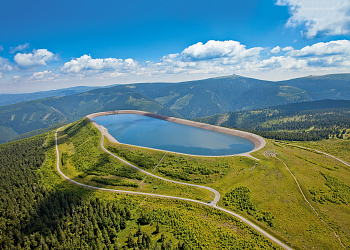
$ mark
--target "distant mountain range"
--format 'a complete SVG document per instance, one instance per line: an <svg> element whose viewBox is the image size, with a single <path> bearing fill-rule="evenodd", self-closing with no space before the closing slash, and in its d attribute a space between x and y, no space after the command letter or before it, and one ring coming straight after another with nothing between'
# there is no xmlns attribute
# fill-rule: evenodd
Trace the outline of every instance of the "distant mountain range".
<svg viewBox="0 0 350 250"><path fill-rule="evenodd" d="M11 95L11 99L19 101L25 96L26 100L33 99L37 100L28 101L0 107L0 143L8 141L22 134L38 129L47 128L55 124L75 121L90 113L102 111L121 109L137 109L167 115L190 119L218 114L233 111L248 110L292 103L329 99L341 99L350 100L350 74L336 74L321 76L312 76L276 82L266 81L234 75L209 79L176 83L143 83L123 85L118 85L90 90L84 93L83 89L91 87L80 87L39 93ZM1 96L2 104L7 102ZM38 97L46 97L43 99L35 99Z"/></svg>
<svg viewBox="0 0 350 250"><path fill-rule="evenodd" d="M45 98L50 97L55 97L72 95L89 91L101 87L80 86L76 87L74 87L55 90L46 91L42 91L33 93L11 94L0 94L0 106L8 105L18 103L20 102L33 100Z"/></svg>

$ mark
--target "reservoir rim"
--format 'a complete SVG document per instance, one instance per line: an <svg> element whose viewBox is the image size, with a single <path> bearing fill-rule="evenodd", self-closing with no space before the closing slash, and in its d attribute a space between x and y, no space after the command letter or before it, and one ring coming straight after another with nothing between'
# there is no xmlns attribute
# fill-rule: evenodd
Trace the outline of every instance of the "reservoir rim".
<svg viewBox="0 0 350 250"><path fill-rule="evenodd" d="M179 154L191 156L202 157L218 157L241 156L246 156L251 157L250 153L257 151L265 147L266 141L261 137L255 134L243 131L218 126L214 125L197 122L184 119L166 116L143 111L135 110L116 110L114 111L109 111L93 113L86 116L87 119L91 122L112 142L130 146L133 146L148 149ZM97 124L98 123L92 119L96 117L111 115L115 115L117 114L133 114L146 116L158 119L181 124L204 129L221 133L235 136L247 139L254 143L255 147L250 151L243 153L236 154L230 155L212 156L208 155L198 155L182 153L171 151L141 146L118 142L114 137L109 134L108 130L101 125Z"/></svg>

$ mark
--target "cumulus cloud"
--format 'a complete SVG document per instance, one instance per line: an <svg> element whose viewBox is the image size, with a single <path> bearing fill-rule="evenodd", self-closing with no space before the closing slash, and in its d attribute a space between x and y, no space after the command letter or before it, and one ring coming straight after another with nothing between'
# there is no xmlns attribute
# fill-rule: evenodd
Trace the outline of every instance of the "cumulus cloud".
<svg viewBox="0 0 350 250"><path fill-rule="evenodd" d="M276 54L274 53L279 53L281 49L279 46L277 46L273 48L270 52L271 53Z"/></svg>
<svg viewBox="0 0 350 250"><path fill-rule="evenodd" d="M61 70L62 73L71 74L95 74L105 72L110 72L110 76L118 76L118 74L122 74L130 71L136 68L137 64L133 59L127 59L123 60L114 58L92 59L90 55L84 55L79 58L73 59L69 62L65 63Z"/></svg>
<svg viewBox="0 0 350 250"><path fill-rule="evenodd" d="M78 58L72 59L64 64L60 70L60 75L48 70L40 72L36 72L29 76L22 76L21 81L39 81L77 79L111 79L117 77L154 77L164 76L217 75L232 74L232 70L237 74L246 75L264 73L269 74L292 75L292 73L313 72L325 71L330 72L345 72L349 70L350 64L350 41L346 40L339 40L325 43L318 43L299 49L295 49L290 46L283 48L277 46L272 49L263 49L259 47L247 48L238 42L232 41L210 41L206 44L198 43L188 47L179 53L165 55L158 61L154 61L138 62L130 58L125 60L116 58L93 58L89 55L84 55ZM29 58L33 58L37 52L29 53ZM43 60L41 64L37 63L34 65L44 65L48 60ZM5 60L0 65L9 65L9 62Z"/></svg>
<svg viewBox="0 0 350 250"><path fill-rule="evenodd" d="M29 43L25 43L25 44L20 45L16 47L11 47L10 49L10 53L13 54L19 51L22 51L28 48L29 48Z"/></svg>
<svg viewBox="0 0 350 250"><path fill-rule="evenodd" d="M4 49L4 48L1 44L0 47L0 54Z"/></svg>
<svg viewBox="0 0 350 250"><path fill-rule="evenodd" d="M34 68L39 66L43 66L47 65L48 62L52 61L57 60L57 56L51 52L46 49L40 49L36 50L32 50L34 51L31 53L18 53L14 56L14 60L18 66L19 68L24 69Z"/></svg>
<svg viewBox="0 0 350 250"><path fill-rule="evenodd" d="M319 56L340 55L349 55L350 53L350 41L346 40L337 40L339 41L322 42L314 44L311 46L307 46L303 48L300 50L293 50L289 52L289 55L297 57L306 56Z"/></svg>
<svg viewBox="0 0 350 250"><path fill-rule="evenodd" d="M349 27L350 23L350 1L348 0L278 0L276 5L285 6L289 6L289 10L291 15L286 24L286 27L295 27L299 25L305 25L306 30L304 33L306 38L310 39L320 34L331 35L347 35L350 31Z"/></svg>
<svg viewBox="0 0 350 250"><path fill-rule="evenodd" d="M193 61L204 60L208 60L218 58L223 58L227 57L236 58L245 58L247 57L258 56L262 48L258 47L246 50L245 46L236 41L231 40L227 41L217 41L211 40L206 43L199 42L189 47L182 51L181 56L183 60Z"/></svg>

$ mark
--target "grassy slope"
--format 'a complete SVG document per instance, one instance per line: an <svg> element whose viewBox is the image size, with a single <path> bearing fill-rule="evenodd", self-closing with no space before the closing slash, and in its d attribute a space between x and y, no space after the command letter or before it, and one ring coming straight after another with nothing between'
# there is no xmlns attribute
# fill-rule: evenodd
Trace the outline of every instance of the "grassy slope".
<svg viewBox="0 0 350 250"><path fill-rule="evenodd" d="M247 186L251 192L251 200L259 210L271 212L274 217L274 227L272 228L241 211L237 211L286 242L290 242L295 248L342 249L331 231L322 224L301 196L293 179L280 162L273 158L267 158L262 154L266 150L275 150L279 153L278 157L284 160L295 175L310 202L323 216L325 220L339 232L345 245L349 247L350 240L349 233L349 204L336 205L329 203L321 204L312 201L312 196L308 190L317 188L326 190L325 180L320 173L321 171L337 178L345 183L349 183L350 175L349 169L337 162L322 155L293 147L281 145L269 140L264 150L254 153L254 156L261 159L257 166L250 172L256 161L243 157L230 157L210 158L182 156L178 157L177 171L185 171L180 166L186 160L194 166L198 165L221 171L218 173L214 172L207 177L199 174L190 174L190 182L203 183L218 190L222 196L234 188L240 186ZM180 202L134 196L127 196L130 203L138 200L147 210L156 208L159 212L164 210L173 213L174 209L186 218L195 217L195 221L188 219L191 224L190 228L196 228L200 242L207 244L212 241L218 227L224 227L224 231L229 229L224 215L215 215L211 211L209 215L197 217L200 213L209 213L206 209ZM58 188L74 187L67 183L61 186L62 182L54 170L55 155L53 147L48 149L46 165L40 171L45 185ZM321 142L317 142L318 147L325 150L334 146L338 147L338 155L348 155L349 147L344 144L344 140L328 140ZM188 195L188 190L177 190L173 193L174 186L163 187L157 183L159 193L164 193L184 196ZM127 146L128 150L140 151L157 161L164 155L156 151L143 149ZM70 153L76 152L72 143L63 144L61 139L60 149ZM203 225L214 230L204 235L200 234ZM85 145L89 143L98 143L99 134L95 139L81 141ZM69 172L75 169L68 167L63 167L73 177L82 172ZM105 194L112 199L118 199L125 196L113 194ZM129 230L136 230L137 226L136 222L130 224ZM153 231L155 225L144 226L145 230ZM89 195L106 196L98 192L89 192ZM169 224L162 226L163 230L170 230ZM166 233L168 238L177 238L171 233ZM311 163L303 159L311 159L319 165ZM170 161L164 158L164 163L174 162L174 158ZM190 193L188 197L199 198ZM331 167L333 171L324 168L324 166ZM191 206L190 213L184 212ZM217 221L213 224L208 223L208 221ZM82 178L74 177L81 182ZM116 165L120 165L120 163L112 161ZM129 234L124 233L122 239ZM89 131L94 128L87 126ZM109 141L105 144L112 146ZM232 206L227 208L235 210ZM329 141L331 146L326 146ZM148 183L152 187L156 185ZM223 206L222 201L218 205Z"/></svg>
<svg viewBox="0 0 350 250"><path fill-rule="evenodd" d="M349 163L350 163L350 156L349 152L350 144L350 140L333 139L329 140L311 142L299 142L295 144L319 150L326 152L342 159Z"/></svg>
<svg viewBox="0 0 350 250"><path fill-rule="evenodd" d="M62 168L63 172L76 181L99 187L105 187L115 189L120 189L141 192L146 192L197 199L205 201L209 201L213 199L213 194L207 190L171 183L148 176L145 180L146 175L140 173L103 152L99 145L100 133L93 125L88 122L78 128L79 122L59 133L60 153L64 152L68 152L68 161ZM97 183L90 179L97 176L113 179L122 179L136 183L140 186L138 187L114 186ZM127 175L120 175L121 172L132 173ZM81 145L77 140L78 136L82 141ZM79 161L74 161L73 159L79 158ZM76 128L76 132L72 131Z"/></svg>
<svg viewBox="0 0 350 250"><path fill-rule="evenodd" d="M215 158L193 157L173 154L168 154L163 161L163 167L170 171L176 169L177 175L156 171L158 175L186 182L180 173L187 174L186 166L190 163L194 166L199 166L218 171L208 175L189 174L190 180L187 182L201 183L214 188L220 192L223 198L224 194L237 187L242 186L248 187L251 192L251 199L259 210L271 212L274 217L274 227L270 228L265 224L256 220L247 214L232 207L230 209L240 212L261 226L286 242L290 242L295 248L340 249L341 247L334 235L318 218L302 197L292 177L281 162L274 158L267 158L262 154L266 150L276 150L281 158L285 161L296 176L302 188L313 205L323 214L325 219L336 228L348 247L350 243L349 224L345 221L350 221L350 205L319 204L312 201L312 196L308 190L315 188L326 189L325 181L319 171L326 172L349 184L350 172L340 164L324 156L306 151L279 145L269 139L266 148L253 155L261 160L251 172L250 169L255 165L255 161L244 157L219 157ZM142 154L147 158L160 159L164 154L156 151L118 144L108 142L107 146L125 149L132 154L125 159L130 159L134 156ZM311 159L320 165L316 165L297 157ZM331 167L334 171L327 170L324 166ZM143 162L142 158L133 162ZM224 206L221 199L219 205ZM172 155L178 160L174 161ZM171 158L170 162L167 157Z"/></svg>
<svg viewBox="0 0 350 250"><path fill-rule="evenodd" d="M147 233L153 233L157 224L160 225L160 234L151 234L151 238L153 242L157 242L163 232L167 240L175 246L181 240L196 249L228 249L236 247L240 248L269 249L279 249L264 238L233 217L225 214L212 208L200 206L195 204L180 201L132 195L126 195L115 193L98 192L84 189L71 184L60 177L55 169L54 133L52 131L48 138L47 157L44 166L40 168L40 173L43 184L48 188L54 189L67 190L75 193L79 196L94 196L109 202L113 202L119 204L128 204L133 207L132 214L132 221L127 223L127 228L118 234L118 243L124 246L127 237L130 233L135 234L139 226L136 221L142 213L147 213L152 222L148 225L141 226L141 229ZM61 143L60 148L65 147Z"/></svg>

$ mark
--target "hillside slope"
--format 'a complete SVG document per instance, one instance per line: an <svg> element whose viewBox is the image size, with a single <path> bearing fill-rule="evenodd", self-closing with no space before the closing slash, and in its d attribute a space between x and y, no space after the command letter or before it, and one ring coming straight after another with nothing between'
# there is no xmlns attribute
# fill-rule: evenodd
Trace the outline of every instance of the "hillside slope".
<svg viewBox="0 0 350 250"><path fill-rule="evenodd" d="M319 100L321 101L304 102L272 107L250 111L229 112L208 117L193 119L200 122L218 125L226 127L231 127L249 130L262 136L273 139L292 140L315 140L326 139L335 137L345 139L350 138L350 101L346 100Z"/></svg>
<svg viewBox="0 0 350 250"><path fill-rule="evenodd" d="M304 90L309 91L314 93L321 99L345 99L350 100L350 74L329 74L331 75L315 76L311 76L293 79L279 82L285 85L300 88Z"/></svg>
<svg viewBox="0 0 350 250"><path fill-rule="evenodd" d="M313 76L277 82L266 81L234 75L201 80L176 83L143 83L111 86L93 90L88 92L67 96L46 98L28 102L21 102L16 104L0 107L0 144L20 135L35 130L49 127L58 123L75 121L90 113L119 109L137 109L172 116L183 117L189 119L214 115L227 112L258 109L292 103L329 99L350 99L350 74L339 74L337 75Z"/></svg>
<svg viewBox="0 0 350 250"><path fill-rule="evenodd" d="M318 96L311 92L295 87L289 86L285 86L281 83L277 82L272 82L232 75L232 76L213 78L197 81L191 81L169 86L149 94L149 97L153 98L161 104L171 109L176 111L183 116L190 119L198 117L208 116L229 111L234 111L258 108L295 102L316 100Z"/></svg>
<svg viewBox="0 0 350 250"><path fill-rule="evenodd" d="M112 110L123 109L133 109L142 110L165 115L176 116L181 116L174 111L166 108L150 98L135 92L122 86L98 89L76 95L48 98L26 102L0 107L0 143L6 142L19 135L38 129L47 128L58 123L68 123L79 119L90 113Z"/></svg>

